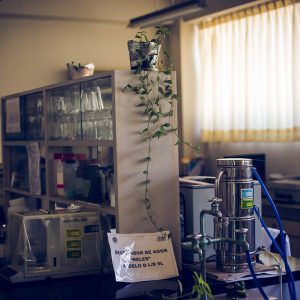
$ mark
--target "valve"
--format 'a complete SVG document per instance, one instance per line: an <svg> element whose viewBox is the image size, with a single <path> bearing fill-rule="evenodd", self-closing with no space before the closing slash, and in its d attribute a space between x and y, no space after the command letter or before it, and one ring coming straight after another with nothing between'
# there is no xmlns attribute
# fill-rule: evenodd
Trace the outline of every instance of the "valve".
<svg viewBox="0 0 300 300"><path fill-rule="evenodd" d="M245 234L249 231L248 230L247 228L238 228L240 229L235 229L235 232L241 235L247 235Z"/></svg>
<svg viewBox="0 0 300 300"><path fill-rule="evenodd" d="M194 233L193 234L187 235L186 238L187 241L191 241L192 242L192 246L195 247L200 247L200 242L202 238L203 235L202 234Z"/></svg>
<svg viewBox="0 0 300 300"><path fill-rule="evenodd" d="M216 204L214 203L218 204L223 201L222 200L221 198L214 197L207 200L208 203L211 203L211 205Z"/></svg>
<svg viewBox="0 0 300 300"><path fill-rule="evenodd" d="M236 234L237 232L237 237L239 241L245 241L246 243L246 234L248 231L248 229L246 228L241 228L233 230L235 231Z"/></svg>
<svg viewBox="0 0 300 300"><path fill-rule="evenodd" d="M222 199L220 198L214 197L207 200L208 203L211 203L211 210L214 214L219 216L220 217L221 217L221 213L219 209L219 205L222 201Z"/></svg>

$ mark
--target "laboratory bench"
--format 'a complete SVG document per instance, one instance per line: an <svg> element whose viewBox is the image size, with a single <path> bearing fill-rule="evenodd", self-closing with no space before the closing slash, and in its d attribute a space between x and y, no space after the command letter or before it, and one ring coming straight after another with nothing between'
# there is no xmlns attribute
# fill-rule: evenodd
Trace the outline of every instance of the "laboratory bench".
<svg viewBox="0 0 300 300"><path fill-rule="evenodd" d="M114 299L153 299L151 300L161 299L165 296L172 294L178 289L178 283L177 278L129 284L117 282L115 280L114 274L110 274L92 275L86 276L56 279L48 279L41 281L13 284L0 279L0 300L23 300L27 299L36 300L70 300L86 300L101 299L105 300ZM279 277L260 278L261 284L268 295L279 297ZM227 299L225 292L227 286L231 284L208 278L208 282L216 299ZM184 291L191 291L194 282L192 277L193 271L184 269L180 274L179 279L183 285ZM247 291L247 297L243 299L262 299L253 280L246 280L245 283ZM293 271L294 277L298 294L300 294L300 271ZM284 283L284 299L289 299L287 285ZM300 260L296 259L296 265L300 267ZM283 282L286 283L286 277L283 275Z"/></svg>

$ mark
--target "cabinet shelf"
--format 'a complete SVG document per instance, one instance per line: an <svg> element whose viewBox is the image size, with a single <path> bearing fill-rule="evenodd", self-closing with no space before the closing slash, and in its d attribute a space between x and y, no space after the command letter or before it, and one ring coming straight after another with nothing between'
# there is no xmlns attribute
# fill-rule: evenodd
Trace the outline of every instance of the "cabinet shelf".
<svg viewBox="0 0 300 300"><path fill-rule="evenodd" d="M4 187L4 191L25 196L30 197L38 198L44 200L42 199L46 199L46 195L36 195L31 193L27 191L22 190L15 188L8 187Z"/></svg>
<svg viewBox="0 0 300 300"><path fill-rule="evenodd" d="M66 205L76 204L77 205L83 207L95 209L103 213L116 216L116 209L112 207L98 204L84 201L80 200L70 199L66 199L62 197L56 196L54 197L50 197L49 200L54 203Z"/></svg>
<svg viewBox="0 0 300 300"><path fill-rule="evenodd" d="M139 97L130 91L124 92L126 84L138 82L140 76L128 71L110 71L97 74L2 97L1 123L2 121L3 180L5 185L3 199L7 209L10 200L19 195L26 199L36 200L37 204L34 208L47 210L61 206L65 207L73 203L98 211L110 220L113 228L122 233L154 232L144 201L145 189L144 178L142 173L145 168L145 158L148 152L148 145L141 134L145 124L143 112L139 106ZM152 203L151 212L157 226L170 230L175 253L180 262L180 230L178 164L178 149L176 145L177 137L171 134L153 142L151 150L151 184L148 188ZM33 191L40 182L43 195L34 195L29 192L9 187L14 177L20 182L14 186L25 187ZM177 128L177 114L175 106L171 123ZM84 195L97 204L86 201L68 199L73 198L81 199L78 195ZM154 83L159 74L153 70L151 74ZM172 81L176 91L176 78L173 72ZM28 147L33 142L37 142L39 147ZM158 93L158 84L153 89L153 94ZM110 207L109 198L114 207ZM66 196L65 197L55 196L57 194Z"/></svg>
<svg viewBox="0 0 300 300"><path fill-rule="evenodd" d="M3 141L3 146L23 146L25 147L31 143L35 142L40 143L38 144L42 147L45 146L45 142L43 141L33 140L31 141L27 140L25 141Z"/></svg>
<svg viewBox="0 0 300 300"><path fill-rule="evenodd" d="M53 147L88 147L86 146L95 147L113 147L114 143L112 140L52 140L47 142L48 146Z"/></svg>

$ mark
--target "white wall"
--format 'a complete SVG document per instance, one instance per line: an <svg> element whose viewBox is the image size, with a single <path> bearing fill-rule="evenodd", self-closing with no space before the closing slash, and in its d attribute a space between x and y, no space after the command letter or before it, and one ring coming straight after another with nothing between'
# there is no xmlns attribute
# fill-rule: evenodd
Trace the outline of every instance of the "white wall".
<svg viewBox="0 0 300 300"><path fill-rule="evenodd" d="M97 71L117 69L129 69L129 57L127 49L127 40L132 39L139 29L131 29L127 28L130 19L153 11L166 5L169 0L59 0L1 0L0 6L0 97L11 94L67 80L66 63L72 61L83 64L93 62ZM150 34L152 30L147 30Z"/></svg>
<svg viewBox="0 0 300 300"><path fill-rule="evenodd" d="M73 61L83 63L94 62L96 70L129 69L129 62L127 48L127 40L133 38L137 29L130 29L126 27L130 19L152 11L162 6L165 1L148 0L44 0L2 0L0 4L0 53L1 69L0 96L58 82L66 79L66 63Z"/></svg>

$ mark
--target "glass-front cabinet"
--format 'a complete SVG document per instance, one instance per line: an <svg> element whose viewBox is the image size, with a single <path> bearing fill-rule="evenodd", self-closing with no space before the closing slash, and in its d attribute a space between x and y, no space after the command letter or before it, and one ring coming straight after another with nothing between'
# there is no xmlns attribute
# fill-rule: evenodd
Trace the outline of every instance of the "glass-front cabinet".
<svg viewBox="0 0 300 300"><path fill-rule="evenodd" d="M4 174L5 192L5 197L8 202L12 199L23 197L26 205L33 209L51 209L68 206L75 203L82 205L98 205L101 210L110 215L115 215L114 170L113 111L112 79L114 73L98 75L49 86L9 96L2 98L3 152L5 170Z"/></svg>
<svg viewBox="0 0 300 300"><path fill-rule="evenodd" d="M48 106L48 134L50 140L113 140L112 115L112 100L111 77L107 77L94 79L83 82L47 90L46 95Z"/></svg>
<svg viewBox="0 0 300 300"><path fill-rule="evenodd" d="M153 232L154 228L149 219L145 204L145 178L143 174L148 150L148 145L142 133L146 122L138 96L123 90L127 84L138 82L139 75L135 75L128 71L110 71L97 74L3 97L1 103L3 172L3 198L6 205L6 212L17 203L28 210L86 207L96 209L111 220L111 226L116 228L118 232ZM177 139L173 134L154 140L151 151L151 164L149 177L151 181L148 193L152 200L152 215L159 226L170 230L179 252L180 235L179 230L179 196ZM172 116L175 128L177 123L176 113ZM154 72L154 78L159 75Z"/></svg>

